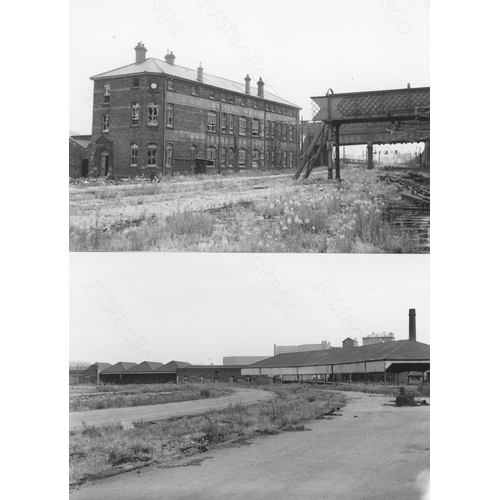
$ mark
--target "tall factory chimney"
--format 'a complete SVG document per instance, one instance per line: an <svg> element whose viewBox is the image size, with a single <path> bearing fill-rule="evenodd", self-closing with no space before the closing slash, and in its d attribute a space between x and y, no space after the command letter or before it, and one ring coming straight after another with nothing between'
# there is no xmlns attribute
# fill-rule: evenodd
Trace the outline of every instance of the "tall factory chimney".
<svg viewBox="0 0 500 500"><path fill-rule="evenodd" d="M409 312L409 340L414 341L416 341L416 310L414 309L410 309Z"/></svg>

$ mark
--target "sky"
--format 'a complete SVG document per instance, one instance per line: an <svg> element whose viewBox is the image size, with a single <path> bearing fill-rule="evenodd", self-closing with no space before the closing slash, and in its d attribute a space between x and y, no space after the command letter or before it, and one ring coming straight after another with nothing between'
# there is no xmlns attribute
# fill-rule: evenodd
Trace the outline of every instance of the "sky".
<svg viewBox="0 0 500 500"><path fill-rule="evenodd" d="M266 89L303 108L300 115L305 119L311 119L311 96L324 95L330 87L335 93L396 88L430 86L429 0L254 0L250 2L219 0L70 0L69 49L69 129L82 134L90 134L93 87L90 77L134 62L136 42L142 41L148 50L147 56L162 59L168 50L173 51L178 65L194 69L202 62L205 73L243 82L247 72L251 76L253 86L260 77L266 82Z"/></svg>
<svg viewBox="0 0 500 500"><path fill-rule="evenodd" d="M326 341L339 348L346 337L355 337L362 345L362 337L372 333L393 332L397 341L408 338L408 314L410 307L417 310L417 340L430 344L429 309L429 255L322 255L298 254L70 253L69 359L83 362L156 361L166 363L172 360L209 364L222 364L224 356L273 356L273 345L296 345Z"/></svg>

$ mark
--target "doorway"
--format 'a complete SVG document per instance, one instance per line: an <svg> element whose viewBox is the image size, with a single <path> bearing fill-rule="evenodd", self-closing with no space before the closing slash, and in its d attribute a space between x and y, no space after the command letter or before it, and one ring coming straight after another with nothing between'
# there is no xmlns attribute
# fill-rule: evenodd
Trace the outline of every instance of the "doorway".
<svg viewBox="0 0 500 500"><path fill-rule="evenodd" d="M101 152L101 175L103 175L107 178L109 171L109 152L105 150Z"/></svg>
<svg viewBox="0 0 500 500"><path fill-rule="evenodd" d="M81 176L84 178L88 178L89 168L89 160L87 159L82 159L82 161Z"/></svg>

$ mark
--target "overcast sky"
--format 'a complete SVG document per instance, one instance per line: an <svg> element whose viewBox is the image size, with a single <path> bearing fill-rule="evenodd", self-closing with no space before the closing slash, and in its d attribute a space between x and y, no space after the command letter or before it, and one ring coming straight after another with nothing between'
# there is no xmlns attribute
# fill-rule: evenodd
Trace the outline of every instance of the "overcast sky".
<svg viewBox="0 0 500 500"><path fill-rule="evenodd" d="M372 333L393 332L397 340L408 339L408 309L417 309L417 340L430 344L429 317L429 255L389 255L213 254L95 253L70 253L70 359L89 362L100 361L114 363L120 361L140 362L146 360L167 362L173 359L187 362L221 364L224 356L273 355L273 345L294 345L327 341L333 346L341 346L345 337L356 337L361 344L361 337Z"/></svg>
<svg viewBox="0 0 500 500"><path fill-rule="evenodd" d="M409 83L414 87L430 86L429 67L429 0L261 0L249 2L221 0L70 0L70 78L69 82L70 118L69 128L81 134L90 133L93 87L91 76L135 62L135 45L141 40L148 50L147 56L162 59L168 50L174 51L177 65L195 69L201 61L206 73L242 82L248 72L254 86L260 76L266 83L266 89L302 107L302 117L311 119L311 96L322 95L331 87L335 93L368 90L403 88Z"/></svg>

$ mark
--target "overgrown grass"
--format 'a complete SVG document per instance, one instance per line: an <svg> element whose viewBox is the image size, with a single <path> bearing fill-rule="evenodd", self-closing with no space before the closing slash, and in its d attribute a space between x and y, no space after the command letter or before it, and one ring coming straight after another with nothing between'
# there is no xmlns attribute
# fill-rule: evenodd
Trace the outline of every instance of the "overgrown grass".
<svg viewBox="0 0 500 500"><path fill-rule="evenodd" d="M311 178L305 181L295 182L288 179L270 179L242 182L223 182L221 177L193 177L177 183L166 182L122 187L106 186L90 192L78 191L85 199L75 198L70 206L75 218L70 225L70 251L152 251L265 252L371 253L421 253L420 238L417 234L391 224L384 219L384 212L389 202L400 198L396 187L380 181L377 172L351 167L344 173L343 183L328 181L324 178ZM96 196L100 204L96 206L87 196ZM133 218L124 218L123 213L135 213Z"/></svg>
<svg viewBox="0 0 500 500"><path fill-rule="evenodd" d="M218 385L205 386L201 384L183 384L182 386L162 385L155 386L153 390L149 390L148 386L142 386L143 390L125 391L109 391L101 393L91 393L70 395L69 407L70 411L81 411L149 405L160 404L218 397L233 392L232 389L226 386ZM157 389L163 387L163 392Z"/></svg>
<svg viewBox="0 0 500 500"><path fill-rule="evenodd" d="M133 429L124 430L119 426L98 429L86 427L83 433L70 433L70 482L77 481L116 472L113 468L121 466L148 462L161 462L205 451L215 445L234 440L244 440L257 435L274 434L282 430L301 430L300 423L325 413L344 404L345 400L344 396L333 391L301 384L284 386L272 389L276 394L276 398L270 401L248 406L240 404L230 405L227 409L220 411L212 411L204 415L149 423L144 422L135 424Z"/></svg>

